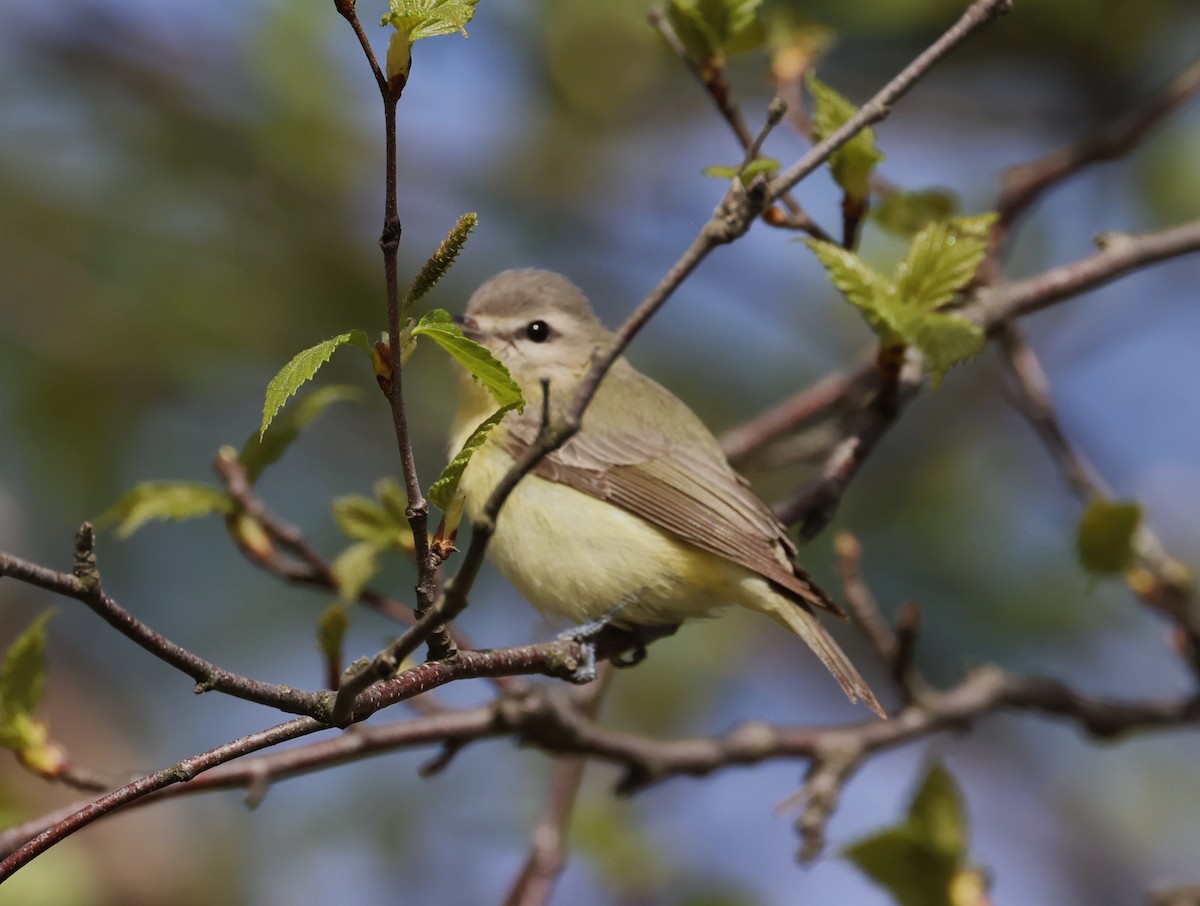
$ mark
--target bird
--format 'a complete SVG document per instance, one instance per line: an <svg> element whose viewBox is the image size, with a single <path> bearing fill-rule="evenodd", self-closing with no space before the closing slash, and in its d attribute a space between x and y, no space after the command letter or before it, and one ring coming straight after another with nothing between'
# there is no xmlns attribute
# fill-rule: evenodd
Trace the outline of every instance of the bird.
<svg viewBox="0 0 1200 906"><path fill-rule="evenodd" d="M487 555L523 597L543 614L581 624L603 619L617 628L673 627L734 605L765 614L805 641L852 701L861 700L881 717L886 714L861 674L818 619L816 611L845 614L795 561L796 547L770 508L729 464L713 434L687 404L621 357L613 362L583 414L577 434L546 456L517 484L496 518ZM469 298L464 314L455 319L466 337L486 347L507 369L524 394L525 408L508 412L469 461L458 484L467 516L476 519L499 481L537 437L543 418L560 419L567 411L597 351L610 349L616 338L595 315L585 294L565 276L538 268L504 271L483 283ZM486 387L461 368L458 408L449 431L452 456L481 423L496 412L496 403Z"/></svg>

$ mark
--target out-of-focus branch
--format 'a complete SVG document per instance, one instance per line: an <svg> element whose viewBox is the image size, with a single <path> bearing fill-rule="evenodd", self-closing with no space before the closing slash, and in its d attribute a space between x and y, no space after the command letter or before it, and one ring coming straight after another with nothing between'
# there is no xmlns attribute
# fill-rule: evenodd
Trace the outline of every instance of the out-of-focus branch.
<svg viewBox="0 0 1200 906"><path fill-rule="evenodd" d="M778 439L824 416L837 407L846 405L848 400L858 396L874 382L875 366L873 361L852 370L835 372L741 425L726 432L720 439L723 451L732 465L740 469L761 450Z"/></svg>
<svg viewBox="0 0 1200 906"><path fill-rule="evenodd" d="M554 887L566 864L567 850L566 842L568 825L580 790L587 761L582 755L564 755L558 759L553 772L548 803L533 833L531 850L504 902L506 906L541 906L548 903ZM582 689L578 706L581 713L590 719L594 719L611 677L611 664L603 664L595 681Z"/></svg>
<svg viewBox="0 0 1200 906"><path fill-rule="evenodd" d="M1014 403L1034 429L1072 489L1085 504L1112 496L1112 492L1065 434L1051 398L1049 382L1036 355L1015 326L1009 325L999 331L998 336L1015 392ZM1153 529L1143 524L1133 538L1140 569L1126 572L1126 580L1133 592L1148 606L1172 619L1182 635L1179 646L1194 673L1200 676L1200 608L1193 573L1186 565L1169 553Z"/></svg>
<svg viewBox="0 0 1200 906"><path fill-rule="evenodd" d="M1151 130L1200 92L1200 56L1174 77L1168 84L1123 116L1103 126L1082 140L1068 144L1040 158L1008 168L1001 176L1001 193L997 205L1000 224L1007 228L1050 187L1069 178L1091 164L1115 160L1125 155L1143 141Z"/></svg>
<svg viewBox="0 0 1200 906"><path fill-rule="evenodd" d="M920 391L923 377L923 364L918 355L910 354L895 381L885 381L876 369L874 377L875 390L867 404L854 417L843 435L826 458L821 474L778 502L773 507L778 518L786 525L799 524L801 538L812 538L826 527L835 515L847 488L871 453L896 421L904 409Z"/></svg>

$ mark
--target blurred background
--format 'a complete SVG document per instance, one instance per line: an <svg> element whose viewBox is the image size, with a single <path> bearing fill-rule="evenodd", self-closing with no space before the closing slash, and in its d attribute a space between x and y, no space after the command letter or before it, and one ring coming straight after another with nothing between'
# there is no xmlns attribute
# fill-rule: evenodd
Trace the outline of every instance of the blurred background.
<svg viewBox="0 0 1200 906"><path fill-rule="evenodd" d="M265 383L294 352L351 327L382 330L382 130L377 92L350 31L328 2L66 0L53 4L5 4L0 39L0 549L66 570L76 527L146 478L209 480L217 446L241 442L258 425ZM703 224L725 188L700 170L741 160L739 148L687 72L645 23L648 0L486 0L464 38L420 41L400 112L401 274L411 275L463 211L479 211L480 228L429 304L458 311L477 283L505 267L537 265L571 274L614 325L636 305ZM1200 742L1182 731L1096 746L1068 726L1023 715L999 715L973 730L874 758L846 790L824 861L801 870L789 817L773 811L800 783L800 765L779 763L663 785L628 801L611 798L612 770L590 769L573 830L574 855L554 902L580 904L890 903L837 854L842 846L899 818L931 753L960 779L972 819L972 856L992 871L997 904L1138 903L1155 885L1199 880ZM941 683L982 662L1060 677L1095 695L1157 696L1186 690L1188 679L1165 647L1164 629L1117 584L1088 579L1072 551L1078 507L1006 395L991 351L918 400L851 488L835 525L863 538L866 574L888 614L910 597L925 610L919 665ZM0 904L499 902L525 856L553 762L502 740L470 747L431 781L415 776L429 752L406 752L278 785L253 812L233 793L180 800L103 821L55 849L0 889ZM916 88L877 131L887 179L909 188L949 187L971 213L993 204L1001 168L1041 155L1134 104L1197 54L1200 10L1193 0L1018 0L1014 13L981 33ZM1194 258L1155 267L1026 322L1051 377L1065 426L1122 497L1136 498L1176 555L1200 563L1200 419L1197 414L1200 263ZM720 432L861 355L871 336L791 235L758 226L736 246L718 251L635 342L629 357L692 404ZM256 706L191 693L189 682L108 630L79 605L0 582L0 644L7 645L33 615L52 605L48 707L53 730L80 764L115 774L153 769L276 721ZM148 527L125 543L103 534L99 560L109 592L154 628L228 669L313 689L324 683L313 630L330 596L282 587L248 565L213 520ZM811 725L860 718L814 660L762 618L732 614L656 645L645 665L618 675L602 716L609 724L664 736L718 732L745 718ZM1096 232L1149 230L1200 216L1200 108L1193 104L1124 161L1091 169L1053 194L1026 221L1005 265L1014 278L1086 255ZM263 497L331 556L343 546L327 503L398 471L386 406L358 353L339 353L321 378L366 387L362 404L334 406L260 483ZM862 102L960 13L958 0L815 0L795 6L839 35L821 77ZM440 471L454 383L442 356L420 349L406 381L424 481ZM489 571L462 622L482 646L525 643L555 633ZM23 820L78 798L31 778L0 754L0 826ZM735 60L729 74L754 130L772 93L762 55ZM354 612L348 654L374 653L395 629L373 613ZM815 218L836 230L839 197L821 172L798 191ZM801 552L818 579L836 585L829 530ZM863 254L889 267L903 245L868 227ZM781 127L765 150L787 163L805 150L804 140ZM754 477L769 497L804 479L800 469ZM382 2L359 0L363 20L383 51ZM379 583L406 600L412 574L395 562ZM466 683L444 691L448 702L482 701L489 689ZM861 662L867 650L845 631L840 636Z"/></svg>

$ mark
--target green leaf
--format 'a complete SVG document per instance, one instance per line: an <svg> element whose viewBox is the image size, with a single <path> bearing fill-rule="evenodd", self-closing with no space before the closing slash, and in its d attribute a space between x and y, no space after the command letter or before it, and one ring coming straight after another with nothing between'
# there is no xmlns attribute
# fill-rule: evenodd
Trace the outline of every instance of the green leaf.
<svg viewBox="0 0 1200 906"><path fill-rule="evenodd" d="M340 529L353 540L372 543L379 551L392 549L412 553L414 546L411 527L406 514L407 500L402 489L394 479L386 478L377 483L376 490L379 502L362 495L352 494L336 498L332 504L332 513Z"/></svg>
<svg viewBox="0 0 1200 906"><path fill-rule="evenodd" d="M725 55L745 52L761 46L766 40L766 31L758 16L761 0L669 0L666 11L668 21L682 44L689 59L702 66L711 62L722 63Z"/></svg>
<svg viewBox="0 0 1200 906"><path fill-rule="evenodd" d="M731 180L740 176L741 181L745 186L759 173L772 174L779 170L780 162L774 158L766 157L759 157L748 164L743 170L740 165L732 166L721 166L717 165L706 167L701 171L703 175L727 180Z"/></svg>
<svg viewBox="0 0 1200 906"><path fill-rule="evenodd" d="M460 32L467 37L466 27L473 17L478 0L389 0L390 11L382 16L381 25L390 25L407 37L410 43L424 38Z"/></svg>
<svg viewBox="0 0 1200 906"><path fill-rule="evenodd" d="M48 610L40 614L10 645L0 666L0 745L14 749L26 748L30 741L30 725L35 723L35 715L44 694L46 625L55 612Z"/></svg>
<svg viewBox="0 0 1200 906"><path fill-rule="evenodd" d="M463 473L472 456L482 447L488 436L510 410L514 408L516 404L503 407L484 420L472 433L465 442L462 448L444 469L439 479L430 486L427 497L437 506L444 511L450 511Z"/></svg>
<svg viewBox="0 0 1200 906"><path fill-rule="evenodd" d="M1133 502L1120 502L1098 499L1089 504L1079 520L1077 532L1077 550L1082 565L1090 572L1101 575L1108 575L1121 572L1132 564L1135 556L1134 542L1142 514L1140 506Z"/></svg>
<svg viewBox="0 0 1200 906"><path fill-rule="evenodd" d="M489 389L500 407L523 409L524 402L520 389L509 373L506 367L483 346L463 336L461 329L453 321L448 312L440 309L435 309L427 312L412 330L412 336L427 336L435 341Z"/></svg>
<svg viewBox="0 0 1200 906"><path fill-rule="evenodd" d="M279 459L299 435L302 430L310 424L333 403L361 399L363 394L359 388L349 385L334 385L314 391L298 401L282 416L273 420L266 432L253 434L246 440L238 456L251 483L257 480L265 469Z"/></svg>
<svg viewBox="0 0 1200 906"><path fill-rule="evenodd" d="M326 660L333 664L341 663L342 643L349 624L349 615L345 601L338 601L330 605L321 615L318 622L317 635L318 645Z"/></svg>
<svg viewBox="0 0 1200 906"><path fill-rule="evenodd" d="M938 386L951 367L979 353L985 342L984 330L956 313L940 311L972 278L986 250L987 231L995 215L987 214L973 217L958 217L922 229L915 238L894 282L877 273L855 253L832 243L809 239L804 242L815 253L842 294L860 310L884 346L902 344L916 347L927 362L932 385Z"/></svg>
<svg viewBox="0 0 1200 906"><path fill-rule="evenodd" d="M408 501L406 492L395 478L387 477L378 481L375 486L376 495L385 510L390 515L397 525L408 525Z"/></svg>
<svg viewBox="0 0 1200 906"><path fill-rule="evenodd" d="M910 192L896 190L886 192L880 201L872 208L871 217L885 232L904 237L911 237L919 231L932 223L956 215L960 208L957 196L948 189L936 188Z"/></svg>
<svg viewBox="0 0 1200 906"><path fill-rule="evenodd" d="M987 250L988 232L997 215L993 213L967 217L956 217L930 224L917 233L904 260L899 267L896 283L897 293L905 304L923 311L932 311L949 303L972 279Z"/></svg>
<svg viewBox="0 0 1200 906"><path fill-rule="evenodd" d="M890 312L889 306L894 306L893 289L890 282L867 264L855 253L831 242L805 238L804 243L812 250L826 270L835 286L849 302L859 308L877 333L888 336L895 334L897 327L894 316Z"/></svg>
<svg viewBox="0 0 1200 906"><path fill-rule="evenodd" d="M987 337L982 328L954 312L929 312L914 318L908 333L909 342L920 350L928 367L931 383L935 388L940 385L946 374L953 366L973 357L983 350Z"/></svg>
<svg viewBox="0 0 1200 906"><path fill-rule="evenodd" d="M235 503L223 490L204 483L177 481L153 481L138 484L124 494L118 502L94 520L97 528L116 524L117 538L126 539L150 520L179 521L201 517L215 513L228 514L235 508Z"/></svg>
<svg viewBox="0 0 1200 906"><path fill-rule="evenodd" d="M464 246L471 232L478 223L478 215L472 211L460 216L456 224L426 263L415 279L402 304L401 321L406 321L412 305L436 285L449 269Z"/></svg>
<svg viewBox="0 0 1200 906"><path fill-rule="evenodd" d="M930 765L924 781L911 805L909 813L909 823L933 850L941 854L956 866L964 865L967 855L966 813L959 790L953 777L940 762L934 761Z"/></svg>
<svg viewBox="0 0 1200 906"><path fill-rule="evenodd" d="M289 399L305 383L313 378L318 370L328 361L336 349L348 343L352 343L371 353L372 345L365 331L355 329L324 341L299 353L290 360L268 384L264 404L260 438L264 435L276 415Z"/></svg>
<svg viewBox="0 0 1200 906"><path fill-rule="evenodd" d="M340 597L344 601L356 600L378 570L379 546L369 541L361 541L349 546L336 557L331 566L334 577L338 585Z"/></svg>
<svg viewBox="0 0 1200 906"><path fill-rule="evenodd" d="M974 870L967 867L967 837L966 818L960 795L952 776L936 761L930 767L904 821L849 846L843 854L872 880L889 891L900 906L962 906L957 894L962 876Z"/></svg>
<svg viewBox="0 0 1200 906"><path fill-rule="evenodd" d="M870 192L870 178L876 166L885 158L876 146L873 129L867 126L830 156L830 169L836 183L854 200L861 201L867 198ZM858 109L839 93L819 80L811 70L807 73L806 82L813 99L813 139L819 143L837 131L857 113Z"/></svg>

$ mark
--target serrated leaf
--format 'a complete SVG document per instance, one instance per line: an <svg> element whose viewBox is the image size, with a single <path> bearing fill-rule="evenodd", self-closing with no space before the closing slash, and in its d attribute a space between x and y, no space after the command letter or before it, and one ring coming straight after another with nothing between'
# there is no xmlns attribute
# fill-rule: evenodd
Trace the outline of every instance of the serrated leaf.
<svg viewBox="0 0 1200 906"><path fill-rule="evenodd" d="M876 146L873 128L865 127L830 156L830 169L836 183L854 200L861 201L867 198L870 192L870 180L875 167L884 159L884 155ZM806 77L807 86L813 98L813 139L819 143L837 131L858 112L858 108L836 91L824 83L810 70Z"/></svg>
<svg viewBox="0 0 1200 906"><path fill-rule="evenodd" d="M461 449L444 469L439 479L430 486L427 497L437 506L445 512L452 512L459 482L464 471L471 458L482 446L491 432L514 406L503 407L481 422L468 438Z"/></svg>
<svg viewBox="0 0 1200 906"><path fill-rule="evenodd" d="M436 285L452 265L478 222L478 215L472 211L460 216L454 227L427 261L415 279L402 304L402 321L406 321L412 305Z"/></svg>
<svg viewBox="0 0 1200 906"><path fill-rule="evenodd" d="M505 367L489 350L464 336L447 311L435 309L427 312L412 330L412 336L427 336L434 340L474 376L489 389L499 406L507 408L523 408L524 402L520 389Z"/></svg>
<svg viewBox="0 0 1200 906"><path fill-rule="evenodd" d="M843 853L847 858L876 883L888 890L900 906L962 906L953 899L956 882L967 870L967 844L966 819L959 791L952 777L944 767L935 762L930 767L912 803L905 819L892 827L872 835L846 848Z"/></svg>
<svg viewBox="0 0 1200 906"><path fill-rule="evenodd" d="M940 385L946 374L952 367L979 354L985 345L986 337L984 329L953 312L930 312L921 314L912 319L907 335L908 342L919 349L927 364L931 382L935 388Z"/></svg>
<svg viewBox="0 0 1200 906"><path fill-rule="evenodd" d="M936 188L909 192L903 191L891 191L884 194L879 202L873 206L870 216L883 230L893 235L911 237L932 223L956 215L959 209L959 200L953 192L947 189Z"/></svg>
<svg viewBox="0 0 1200 906"><path fill-rule="evenodd" d="M749 163L743 171L739 165L733 166L723 166L717 165L705 167L701 173L706 176L730 180L738 177L740 171L740 178L743 185L748 184L750 180L760 173L771 174L779 170L780 162L776 159L768 157L760 157Z"/></svg>
<svg viewBox="0 0 1200 906"><path fill-rule="evenodd" d="M338 586L340 596L343 601L352 601L357 599L378 570L379 547L371 541L361 541L349 546L338 555L330 566Z"/></svg>
<svg viewBox="0 0 1200 906"><path fill-rule="evenodd" d="M826 270L835 286L851 304L862 310L875 332L882 334L897 329L892 317L886 307L892 303L892 283L868 265L855 253L831 242L806 238L803 243L811 249Z"/></svg>
<svg viewBox="0 0 1200 906"><path fill-rule="evenodd" d="M40 614L10 645L0 666L0 744L10 748L24 747L30 743L30 726L44 694L46 625L55 612L48 610Z"/></svg>
<svg viewBox="0 0 1200 906"><path fill-rule="evenodd" d="M290 407L286 413L274 419L265 431L253 434L247 438L238 456L251 483L255 482L267 467L280 459L299 434L331 405L337 402L361 399L363 394L359 388L349 385L332 385L309 393Z"/></svg>
<svg viewBox="0 0 1200 906"><path fill-rule="evenodd" d="M310 380L340 346L351 343L360 347L371 354L372 345L365 331L355 329L324 341L299 353L290 360L269 383L266 392L263 411L263 420L260 429L260 438L264 435L276 415L303 384Z"/></svg>
<svg viewBox="0 0 1200 906"><path fill-rule="evenodd" d="M473 17L478 0L389 0L390 12L381 17L381 25L390 25L407 36L410 42L430 37L460 32L467 37L465 27Z"/></svg>
<svg viewBox="0 0 1200 906"><path fill-rule="evenodd" d="M967 217L956 217L928 225L917 233L904 260L899 267L896 283L896 293L904 303L922 311L932 311L949 303L972 279L987 250L988 231L996 216L992 213Z"/></svg>
<svg viewBox="0 0 1200 906"><path fill-rule="evenodd" d="M98 528L116 524L117 538L126 539L148 522L154 520L179 521L215 514L229 514L235 507L235 503L224 490L199 482L169 481L153 481L140 483L128 491L111 507L93 521Z"/></svg>
<svg viewBox="0 0 1200 906"><path fill-rule="evenodd" d="M1077 549L1081 564L1090 572L1100 575L1108 575L1121 572L1132 564L1135 556L1134 541L1142 516L1141 507L1135 502L1121 502L1099 499L1089 504L1081 516L1077 530Z"/></svg>

